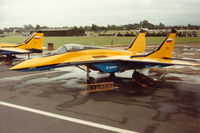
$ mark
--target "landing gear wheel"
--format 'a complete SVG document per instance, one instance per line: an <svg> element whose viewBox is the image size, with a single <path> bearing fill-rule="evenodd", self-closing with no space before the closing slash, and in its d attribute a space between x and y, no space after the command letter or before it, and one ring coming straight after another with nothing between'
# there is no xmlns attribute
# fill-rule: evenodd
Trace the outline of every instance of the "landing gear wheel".
<svg viewBox="0 0 200 133"><path fill-rule="evenodd" d="M10 65L8 66L12 65L12 60L7 60L3 61L3 64L8 65Z"/></svg>
<svg viewBox="0 0 200 133"><path fill-rule="evenodd" d="M89 79L87 81L88 85L90 83L95 83L95 79L93 77L89 77Z"/></svg>
<svg viewBox="0 0 200 133"><path fill-rule="evenodd" d="M115 77L115 73L110 73L110 78L114 78Z"/></svg>
<svg viewBox="0 0 200 133"><path fill-rule="evenodd" d="M11 56L7 56L3 62L3 64L8 65L12 65L13 61L13 57Z"/></svg>
<svg viewBox="0 0 200 133"><path fill-rule="evenodd" d="M135 70L134 71L132 75L132 79L136 80L140 80L140 73Z"/></svg>
<svg viewBox="0 0 200 133"><path fill-rule="evenodd" d="M135 70L132 75L132 81L139 85L143 87L149 87L143 82L146 81L146 78L141 74Z"/></svg>

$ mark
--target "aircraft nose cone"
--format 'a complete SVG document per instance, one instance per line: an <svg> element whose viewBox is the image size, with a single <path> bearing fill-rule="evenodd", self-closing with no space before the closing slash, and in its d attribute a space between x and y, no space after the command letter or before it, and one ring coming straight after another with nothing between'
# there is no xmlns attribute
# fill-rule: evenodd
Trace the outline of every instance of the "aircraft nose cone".
<svg viewBox="0 0 200 133"><path fill-rule="evenodd" d="M40 58L34 58L36 59L31 59L20 63L16 65L9 69L10 70L25 71L33 71L33 69L40 66L41 64L39 60L38 59Z"/></svg>
<svg viewBox="0 0 200 133"><path fill-rule="evenodd" d="M16 64L15 66L14 66L8 69L11 70L16 70L18 68Z"/></svg>
<svg viewBox="0 0 200 133"><path fill-rule="evenodd" d="M10 68L9 70L19 70L20 71L31 68L30 64L29 66L26 60L25 62L20 63Z"/></svg>
<svg viewBox="0 0 200 133"><path fill-rule="evenodd" d="M53 59L55 58L52 59L51 57L38 57L40 58L36 58L25 61L20 63L16 65L11 68L10 69L10 70L23 71L32 71L49 70L53 68L56 63L55 64L55 60L58 58Z"/></svg>

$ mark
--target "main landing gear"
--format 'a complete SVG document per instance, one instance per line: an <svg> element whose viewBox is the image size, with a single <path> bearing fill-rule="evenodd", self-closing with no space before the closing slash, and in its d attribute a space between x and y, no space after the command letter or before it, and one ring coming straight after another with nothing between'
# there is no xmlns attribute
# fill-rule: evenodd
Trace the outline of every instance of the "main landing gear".
<svg viewBox="0 0 200 133"><path fill-rule="evenodd" d="M95 83L95 79L94 78L89 76L90 71L88 65L86 71L87 82L88 84L91 83ZM114 73L110 73L109 77L111 78L115 78L115 73L113 72Z"/></svg>
<svg viewBox="0 0 200 133"><path fill-rule="evenodd" d="M132 81L139 85L141 85L143 87L148 87L149 85L153 85L153 82L150 81L147 76L144 75L136 71L136 69L135 69L132 75Z"/></svg>
<svg viewBox="0 0 200 133"><path fill-rule="evenodd" d="M109 75L110 78L115 78L115 73L110 73L110 77Z"/></svg>
<svg viewBox="0 0 200 133"><path fill-rule="evenodd" d="M87 80L87 84L95 83L95 79L94 78L89 76L90 71L88 65L87 67L86 74Z"/></svg>
<svg viewBox="0 0 200 133"><path fill-rule="evenodd" d="M87 92L99 92L110 91L116 88L115 86L114 88L114 82L110 82L96 83L94 78L89 76L90 71L88 65L86 71L87 82L85 85L83 82L82 86L83 84L82 91L82 95L83 95Z"/></svg>
<svg viewBox="0 0 200 133"><path fill-rule="evenodd" d="M9 54L8 56L7 54L3 61L3 64L8 65L12 65L14 57L15 58L17 57L14 56Z"/></svg>
<svg viewBox="0 0 200 133"><path fill-rule="evenodd" d="M7 54L5 58L4 56L0 58L0 60L4 63L2 64L8 65L12 65L14 59L16 59L16 56L12 54ZM28 54L28 59L30 59L30 55L28 52L27 56Z"/></svg>

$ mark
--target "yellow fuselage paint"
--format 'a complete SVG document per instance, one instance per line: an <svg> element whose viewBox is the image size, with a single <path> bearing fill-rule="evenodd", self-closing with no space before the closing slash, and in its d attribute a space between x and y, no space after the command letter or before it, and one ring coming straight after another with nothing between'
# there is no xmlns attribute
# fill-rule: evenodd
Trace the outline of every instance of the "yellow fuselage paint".
<svg viewBox="0 0 200 133"><path fill-rule="evenodd" d="M109 57L122 56L130 57L131 56L136 55L136 53L131 52L127 50L122 50L104 49L91 49L89 50L84 50L80 51L63 53L64 54L52 55L46 56L25 61L17 65L12 68L13 70L15 69L32 68L42 66L54 65L55 64L66 63L81 62L85 61L83 62L98 60L105 60L109 58ZM96 58L99 57L101 58Z"/></svg>

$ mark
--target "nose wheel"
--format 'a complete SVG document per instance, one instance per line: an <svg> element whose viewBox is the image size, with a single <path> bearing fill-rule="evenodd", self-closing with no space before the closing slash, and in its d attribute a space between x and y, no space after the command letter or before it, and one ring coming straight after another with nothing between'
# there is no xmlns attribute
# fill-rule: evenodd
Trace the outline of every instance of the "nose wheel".
<svg viewBox="0 0 200 133"><path fill-rule="evenodd" d="M87 80L87 82L88 84L93 83L95 83L95 79L93 77L89 77Z"/></svg>

